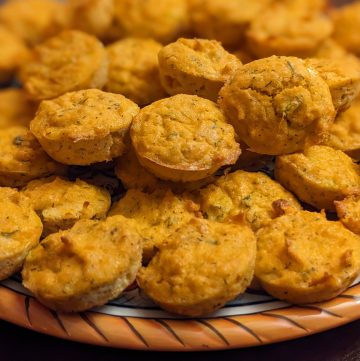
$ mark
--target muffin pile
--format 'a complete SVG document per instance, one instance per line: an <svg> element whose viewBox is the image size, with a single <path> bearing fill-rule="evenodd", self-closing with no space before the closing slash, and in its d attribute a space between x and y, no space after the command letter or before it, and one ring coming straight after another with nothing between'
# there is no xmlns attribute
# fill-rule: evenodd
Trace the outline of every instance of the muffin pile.
<svg viewBox="0 0 360 361"><path fill-rule="evenodd" d="M360 1L341 8L333 8L324 0L66 0L7 0L0 8L0 193L0 280L21 271L23 284L40 302L54 310L76 312L102 305L115 298L136 281L143 294L169 312L192 317L210 314L254 286L281 300L296 304L319 302L334 298L350 286L360 273ZM106 169L107 181L102 178L101 169ZM121 186L109 187L109 179Z"/></svg>

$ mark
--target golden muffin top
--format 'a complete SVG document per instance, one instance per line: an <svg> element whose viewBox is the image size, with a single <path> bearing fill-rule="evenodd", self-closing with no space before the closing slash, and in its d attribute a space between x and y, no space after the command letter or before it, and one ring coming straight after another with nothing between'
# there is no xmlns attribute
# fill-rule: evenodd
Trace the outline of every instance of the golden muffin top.
<svg viewBox="0 0 360 361"><path fill-rule="evenodd" d="M355 164L351 158L341 151L325 146L320 145L307 148L302 152L277 157L275 169L275 178L288 189L292 191L302 200L320 209L325 209L334 210L333 202L357 191L360 189L360 169L359 165Z"/></svg>
<svg viewBox="0 0 360 361"><path fill-rule="evenodd" d="M261 229L257 234L258 249L255 274L266 288L282 294L282 298L296 303L313 302L320 301L323 294L340 292L352 282L360 272L360 238L345 228L340 222L328 221L324 215L312 212L301 211L286 214L274 220L267 226Z"/></svg>
<svg viewBox="0 0 360 361"><path fill-rule="evenodd" d="M144 240L143 244L144 250L144 260L147 261L153 256L155 249L180 227L198 214L199 206L186 196L176 195L170 189L160 189L148 194L136 189L129 189L124 197L114 204L108 215L115 215L119 214L136 221L138 229Z"/></svg>
<svg viewBox="0 0 360 361"><path fill-rule="evenodd" d="M359 64L352 66L346 60L334 59L317 59L313 58L311 59L306 59L305 61L307 65L318 72L319 74L325 81L329 87L335 109L338 113L342 112L349 108L354 100L359 95L360 89L360 69Z"/></svg>
<svg viewBox="0 0 360 361"><path fill-rule="evenodd" d="M259 0L255 1L249 0L229 0L225 1L221 0L189 0L190 6L190 12L191 24L197 36L210 39L216 39L226 46L232 47L240 45L244 37L244 33L250 22L256 18L270 2L269 0Z"/></svg>
<svg viewBox="0 0 360 361"><path fill-rule="evenodd" d="M16 177L15 184L10 184L13 186L20 186L24 185L30 180L54 174L61 174L65 173L66 167L54 161L47 155L31 132L25 127L16 126L5 129L0 129L0 173L4 178L0 183L5 183L7 178L11 182L13 177Z"/></svg>
<svg viewBox="0 0 360 361"><path fill-rule="evenodd" d="M356 193L358 194L351 195L340 201L335 201L336 211L338 216L340 220L348 229L357 234L360 235L360 193Z"/></svg>
<svg viewBox="0 0 360 361"><path fill-rule="evenodd" d="M137 278L139 285L149 297L167 309L180 313L191 315L197 315L209 313L240 293L250 284L253 274L256 251L256 240L254 234L248 226L241 224L222 224L207 220L196 219L191 221L169 237L147 267L141 269ZM213 306L213 298L217 301L217 305Z"/></svg>
<svg viewBox="0 0 360 361"><path fill-rule="evenodd" d="M195 94L208 99L215 101L217 100L219 90L227 80L231 78L236 71L241 65L240 60L235 56L227 52L218 41L203 39L190 39L180 38L177 41L166 46L159 52L159 61L161 81L166 91L170 94Z"/></svg>
<svg viewBox="0 0 360 361"><path fill-rule="evenodd" d="M163 43L168 43L176 39L188 30L189 17L188 13L187 0L148 0L145 2L142 0L114 0L115 12L115 18L113 27L110 31L110 36L116 36L116 38L130 36L152 38Z"/></svg>
<svg viewBox="0 0 360 361"><path fill-rule="evenodd" d="M162 49L162 45L153 39L147 38L125 38L112 44L107 47L107 51L109 59L109 69L108 80L105 86L106 91L122 94L141 106L150 104L154 101L164 98L166 94L160 82L158 58L158 52Z"/></svg>
<svg viewBox="0 0 360 361"><path fill-rule="evenodd" d="M352 103L351 107L336 118L336 120L329 130L329 136L325 143L327 145L335 149L341 150L343 151L356 160L360 160L360 98Z"/></svg>
<svg viewBox="0 0 360 361"><path fill-rule="evenodd" d="M71 227L77 221L81 219L101 219L105 216L111 205L111 201L109 193L104 189L93 185L79 179L74 182L72 182L64 178L56 177L52 177L31 181L21 191L29 198L34 209L39 215L43 221L45 234L58 231L60 229L66 229Z"/></svg>
<svg viewBox="0 0 360 361"><path fill-rule="evenodd" d="M302 57L307 56L312 52L326 39L332 34L333 26L329 18L305 5L299 5L301 1L295 1L293 5L291 1L284 3L275 1L257 16L251 23L246 33L246 40L252 52L259 57L265 57L273 55L296 56ZM310 1L305 2L309 5Z"/></svg>
<svg viewBox="0 0 360 361"><path fill-rule="evenodd" d="M263 173L259 172L248 172L239 170L219 178L216 182L200 190L199 199L201 206L201 210L208 219L220 222L231 222L231 219L239 215L243 214L245 219L255 232L277 216L272 206L273 202L280 200L284 200L296 209L302 209L294 196L279 184Z"/></svg>
<svg viewBox="0 0 360 361"><path fill-rule="evenodd" d="M37 216L32 207L29 199L15 189L0 187L0 194L2 207L0 207L0 262L23 254L24 250L28 250L36 245L40 239L43 227L39 217Z"/></svg>
<svg viewBox="0 0 360 361"><path fill-rule="evenodd" d="M65 31L51 38L34 48L32 59L21 67L20 76L25 88L33 98L38 100L51 99L71 91L91 88L102 88L105 84L107 79L108 63L107 55L104 47L100 41L96 38L83 32L73 30L71 31Z"/></svg>
<svg viewBox="0 0 360 361"><path fill-rule="evenodd" d="M77 29L96 36L100 38L105 38L112 23L114 15L114 0L67 0L65 3L66 26L73 29Z"/></svg>
<svg viewBox="0 0 360 361"><path fill-rule="evenodd" d="M180 94L156 102L142 109L134 121L131 128L131 137L136 153L142 157L171 169L190 170L200 170L217 167L235 162L240 153L240 147L235 141L235 135L232 126L226 122L225 117L216 104L208 100L196 96Z"/></svg>
<svg viewBox="0 0 360 361"><path fill-rule="evenodd" d="M334 25L334 32L332 35L335 40L345 48L356 55L360 55L360 40L358 35L360 28L360 3L357 1L355 1L342 7L337 9L334 9L331 14Z"/></svg>
<svg viewBox="0 0 360 361"><path fill-rule="evenodd" d="M102 221L88 220L80 220L71 229L52 234L43 240L38 247L31 251L26 260L22 274L24 286L30 289L39 296L43 296L49 301L53 300L59 301L89 292L93 289L113 283L118 277L127 272L134 262L138 262L141 253L141 239L134 226L133 222L121 216L114 216Z"/></svg>
<svg viewBox="0 0 360 361"><path fill-rule="evenodd" d="M57 140L63 138L70 139L76 142L83 139L95 139L119 130L126 132L139 109L137 105L123 96L119 94L106 93L96 89L88 89L75 92L68 93L55 99L42 102L35 117L32 121L30 126L35 135L49 139Z"/></svg>
<svg viewBox="0 0 360 361"><path fill-rule="evenodd" d="M309 143L318 142L323 139L334 119L335 113L329 89L327 85L318 73L307 67L303 60L293 57L281 57L274 56L249 63L240 68L232 79L221 89L219 101L221 108L225 111L239 136L254 152L273 155L290 153L301 150Z"/></svg>
<svg viewBox="0 0 360 361"><path fill-rule="evenodd" d="M10 0L1 5L0 12L0 22L25 41L30 45L35 45L45 40L46 38L55 34L62 28L64 19L64 6L60 2L51 0L29 0L25 1L21 0Z"/></svg>

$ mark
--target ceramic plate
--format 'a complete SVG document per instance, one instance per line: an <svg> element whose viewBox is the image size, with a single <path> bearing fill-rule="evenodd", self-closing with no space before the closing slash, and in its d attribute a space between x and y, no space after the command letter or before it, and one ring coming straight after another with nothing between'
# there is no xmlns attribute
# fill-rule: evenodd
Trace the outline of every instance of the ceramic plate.
<svg viewBox="0 0 360 361"><path fill-rule="evenodd" d="M75 341L113 347L146 350L171 350L175 351L212 350L247 347L283 341L305 336L339 326L360 318L360 279L340 296L330 301L313 305L294 306L278 301L259 291L249 291L214 314L205 318L180 318L163 311L143 296L137 287L130 288L119 298L102 307L88 312L72 314L64 314L49 310L38 302L23 288L19 277L13 277L0 283L0 318L35 331Z"/></svg>

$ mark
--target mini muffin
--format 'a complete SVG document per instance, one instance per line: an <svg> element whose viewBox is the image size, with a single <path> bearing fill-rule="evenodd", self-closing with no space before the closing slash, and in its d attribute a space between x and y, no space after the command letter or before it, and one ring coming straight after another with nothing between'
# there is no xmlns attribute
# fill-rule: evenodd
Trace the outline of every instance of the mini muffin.
<svg viewBox="0 0 360 361"><path fill-rule="evenodd" d="M217 176L212 176L196 181L183 183L181 182L174 182L161 180L145 169L139 162L132 148L127 153L116 160L115 165L115 173L118 178L126 189L136 189L146 192L152 192L161 188L170 188L173 192L181 194L186 191L192 191L200 188L212 183L216 180Z"/></svg>
<svg viewBox="0 0 360 361"><path fill-rule="evenodd" d="M23 89L13 88L7 88L0 90L0 129L7 128L13 126L28 126L31 120L35 115L37 108L37 103L31 100L28 95Z"/></svg>
<svg viewBox="0 0 360 361"><path fill-rule="evenodd" d="M105 37L112 23L114 14L114 0L67 0L66 4L67 26L73 29L77 29L101 38Z"/></svg>
<svg viewBox="0 0 360 361"><path fill-rule="evenodd" d="M319 209L335 210L334 201L342 199L348 195L360 190L360 169L359 165L355 164L351 158L341 151L325 146L313 146L306 149L301 153L280 156L276 158L275 173L275 177L284 187L297 195L299 199Z"/></svg>
<svg viewBox="0 0 360 361"><path fill-rule="evenodd" d="M161 81L165 89L170 95L181 94L194 94L211 100L216 101L220 90L226 81L232 77L237 70L242 65L237 57L229 53L223 48L219 42L213 40L199 39L188 39L180 38L177 41L166 46L159 52L159 61Z"/></svg>
<svg viewBox="0 0 360 361"><path fill-rule="evenodd" d="M203 179L214 173L222 166L235 163L240 153L240 148L235 139L235 134L231 125L227 123L225 117L215 103L197 96L180 94L156 102L142 109L134 121L131 128L131 137L134 148L140 163L159 178L166 180L179 181L183 182Z"/></svg>
<svg viewBox="0 0 360 361"><path fill-rule="evenodd" d="M31 181L22 191L30 200L33 207L41 219L44 227L43 232L43 236L63 230L71 228L79 219L101 219L105 217L110 207L111 203L110 194L104 189L85 182L79 179L74 182L58 177L52 177Z"/></svg>
<svg viewBox="0 0 360 361"><path fill-rule="evenodd" d="M360 161L360 99L357 99L348 110L338 116L333 124L330 129L328 138L324 144L329 146L335 149L341 150L357 161Z"/></svg>
<svg viewBox="0 0 360 361"><path fill-rule="evenodd" d="M64 8L61 2L53 0L7 0L0 8L0 23L7 27L9 29L32 46L42 42L48 37L57 33L63 25L64 17Z"/></svg>
<svg viewBox="0 0 360 361"><path fill-rule="evenodd" d="M35 117L30 124L30 128L45 150L52 158L64 164L77 165L87 165L98 162L107 161L119 156L124 152L127 133L134 116L138 113L139 109L136 104L119 94L106 93L96 89L90 89L68 93L55 99L42 102Z"/></svg>
<svg viewBox="0 0 360 361"><path fill-rule="evenodd" d="M132 147L128 152L117 159L115 163L115 173L118 179L122 182L123 186L127 189L137 189L146 192L150 192L154 191L158 188L163 186L166 182L161 180L156 177L142 166L140 164Z"/></svg>
<svg viewBox="0 0 360 361"><path fill-rule="evenodd" d="M28 59L30 53L23 40L0 24L0 41L1 45L0 52L0 84L10 81L19 67Z"/></svg>
<svg viewBox="0 0 360 361"><path fill-rule="evenodd" d="M199 195L200 206L205 218L215 221L222 222L230 222L235 217L241 214L255 232L256 231L270 222L277 214L272 205L274 201L281 200L286 201L288 205L296 209L301 209L301 207L293 195L287 191L279 184L263 173L259 172L248 172L239 170L221 177L214 183L205 188L200 190Z"/></svg>
<svg viewBox="0 0 360 361"><path fill-rule="evenodd" d="M348 66L343 60L310 58L305 60L306 65L318 72L321 77L322 77L329 87L332 96L332 100L336 111L338 113L342 112L349 108L354 100L359 94L360 90L360 68L353 68Z"/></svg>
<svg viewBox="0 0 360 361"><path fill-rule="evenodd" d="M32 208L29 199L15 189L7 188L0 188L1 205L0 212L0 243L1 247L0 254L0 280L5 279L20 270L24 261L30 250L38 244L42 230L42 225L40 220Z"/></svg>
<svg viewBox="0 0 360 361"><path fill-rule="evenodd" d="M274 0L277 1L279 5L280 4L287 7L287 8L293 12L301 12L310 13L308 12L320 13L325 12L329 6L329 1L327 0Z"/></svg>
<svg viewBox="0 0 360 361"><path fill-rule="evenodd" d="M33 98L39 100L55 98L65 93L72 91L90 88L102 88L107 81L108 63L107 55L104 47L101 42L94 37L79 31L66 31L50 39L34 48L32 59L27 63L23 65L20 71L20 76L25 88Z"/></svg>
<svg viewBox="0 0 360 361"><path fill-rule="evenodd" d="M249 25L264 9L270 2L269 0L217 0L190 0L190 10L191 24L194 31L197 36L210 39L215 39L221 42L225 47L233 47L240 46L243 41L245 31Z"/></svg>
<svg viewBox="0 0 360 361"><path fill-rule="evenodd" d="M220 92L219 102L242 141L246 143L253 152L272 155L286 154L302 150L306 145L321 142L324 138L335 117L335 112L329 88L325 82L318 73L307 67L303 60L292 57L273 57L254 61L241 67L232 79L224 86Z"/></svg>
<svg viewBox="0 0 360 361"><path fill-rule="evenodd" d="M356 193L358 194L351 195L340 201L335 201L335 205L337 214L340 220L344 225L346 227L353 232L360 235L360 193Z"/></svg>
<svg viewBox="0 0 360 361"><path fill-rule="evenodd" d="M251 51L258 57L265 57L273 55L298 56L301 57L311 54L322 42L330 36L333 29L332 22L324 15L317 12L295 9L280 2L275 2L253 20L246 34L247 43Z"/></svg>
<svg viewBox="0 0 360 361"><path fill-rule="evenodd" d="M141 265L141 238L137 232L132 221L120 216L113 216L102 221L88 220L80 220L69 230L62 231L50 235L46 238L34 249L30 253L26 260L22 273L24 287L33 293L38 300L48 307L57 311L72 312L81 311L105 304L106 302L119 296L125 288L132 284Z"/></svg>
<svg viewBox="0 0 360 361"><path fill-rule="evenodd" d="M268 293L275 297L288 302L299 304L325 301L335 297L348 288L360 273L360 238L348 230L339 222L328 221L324 215L312 212L301 211L296 213L286 214L274 220L267 226L261 229L257 234L257 255L255 271L255 276L259 279L262 286Z"/></svg>
<svg viewBox="0 0 360 361"><path fill-rule="evenodd" d="M196 317L212 313L245 291L251 282L253 276L256 254L256 237L248 226L241 224L223 224L205 220L198 220L194 219L171 235L163 245L147 267L140 269L137 279L140 288L155 302L167 311L183 315Z"/></svg>
<svg viewBox="0 0 360 361"><path fill-rule="evenodd" d="M47 155L31 132L25 127L16 126L5 129L0 129L0 186L13 187L20 187L25 185L31 180L56 174L65 174L66 167L54 161Z"/></svg>
<svg viewBox="0 0 360 361"><path fill-rule="evenodd" d="M109 70L108 81L105 87L106 91L116 93L120 93L141 106L149 104L166 96L166 94L160 82L158 58L158 52L162 49L162 45L154 40L150 39L132 38L126 38L108 46L107 51L109 59Z"/></svg>
<svg viewBox="0 0 360 361"><path fill-rule="evenodd" d="M149 0L145 1L141 0L114 0L115 11L114 16L115 18L109 36L115 39L123 37L139 37L152 38L160 42L165 44L175 40L182 35L188 30L189 22L189 17L188 13L187 0Z"/></svg>
<svg viewBox="0 0 360 361"><path fill-rule="evenodd" d="M187 197L179 195L175 195L168 189L159 189L149 194L143 192L135 189L130 189L123 198L113 205L109 213L110 216L115 215L120 215L135 220L137 225L138 230L143 239L143 257L146 264L154 255L161 244L174 232L193 218L198 215L199 206Z"/></svg>
<svg viewBox="0 0 360 361"><path fill-rule="evenodd" d="M354 2L339 8L334 9L332 12L332 18L334 25L334 29L333 38L340 44L349 51L356 54L356 55L360 56L360 1L354 1Z"/></svg>
<svg viewBox="0 0 360 361"><path fill-rule="evenodd" d="M360 69L360 59L353 54L349 52L333 39L332 38L328 38L319 46L311 56L316 58L329 59L333 59L342 60L342 61L352 65L352 67Z"/></svg>

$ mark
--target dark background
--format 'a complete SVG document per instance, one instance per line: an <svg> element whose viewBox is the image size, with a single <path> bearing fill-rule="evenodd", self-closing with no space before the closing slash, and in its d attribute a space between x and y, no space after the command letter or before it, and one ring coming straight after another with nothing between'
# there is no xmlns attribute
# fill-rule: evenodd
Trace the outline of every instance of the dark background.
<svg viewBox="0 0 360 361"><path fill-rule="evenodd" d="M246 349L214 352L190 353L175 353L143 352L105 348L66 341L33 332L2 321L0 321L0 361L39 361L43 360L60 361L99 361L118 361L154 359L158 361L167 360L173 361L182 360L205 360L209 361L222 359L228 361L239 360L252 361L266 360L273 361L360 361L360 320L330 331L300 339L277 344ZM336 0L332 2L340 5L349 2L349 0Z"/></svg>

